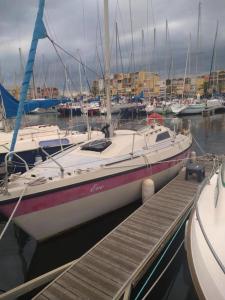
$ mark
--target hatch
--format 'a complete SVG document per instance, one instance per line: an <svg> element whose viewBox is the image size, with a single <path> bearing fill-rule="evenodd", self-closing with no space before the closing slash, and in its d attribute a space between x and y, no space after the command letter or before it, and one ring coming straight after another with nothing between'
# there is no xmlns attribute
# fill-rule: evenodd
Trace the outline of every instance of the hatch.
<svg viewBox="0 0 225 300"><path fill-rule="evenodd" d="M86 150L90 151L101 152L105 150L107 148L112 144L112 141L107 139L98 139L100 140L91 141L82 146L81 145L81 150Z"/></svg>

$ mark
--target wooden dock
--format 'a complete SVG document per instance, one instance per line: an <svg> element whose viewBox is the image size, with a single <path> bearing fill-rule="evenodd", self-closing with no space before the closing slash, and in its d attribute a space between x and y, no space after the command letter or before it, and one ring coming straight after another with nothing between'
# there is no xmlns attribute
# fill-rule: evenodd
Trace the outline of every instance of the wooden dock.
<svg viewBox="0 0 225 300"><path fill-rule="evenodd" d="M117 227L85 254L34 298L39 300L56 299L62 299L66 300L75 299L129 299L132 285L134 286L143 275L146 270L156 258L162 249L175 233L180 223L186 219L194 203L196 193L200 184L195 179L185 180L185 172L181 171L178 176L157 193L154 195ZM212 162L204 163L207 174L212 167Z"/></svg>

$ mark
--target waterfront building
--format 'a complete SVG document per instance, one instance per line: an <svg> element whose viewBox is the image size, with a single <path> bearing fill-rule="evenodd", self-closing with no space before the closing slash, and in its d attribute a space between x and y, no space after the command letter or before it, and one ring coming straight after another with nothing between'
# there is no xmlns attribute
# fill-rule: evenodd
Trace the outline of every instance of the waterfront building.
<svg viewBox="0 0 225 300"><path fill-rule="evenodd" d="M111 94L114 95L126 96L130 96L139 95L143 91L145 97L154 97L159 96L160 92L160 78L158 74L144 71L137 71L139 72L127 73L117 73L111 76L110 83ZM104 93L104 88L103 79L94 80L92 84L92 91L94 95L100 95Z"/></svg>

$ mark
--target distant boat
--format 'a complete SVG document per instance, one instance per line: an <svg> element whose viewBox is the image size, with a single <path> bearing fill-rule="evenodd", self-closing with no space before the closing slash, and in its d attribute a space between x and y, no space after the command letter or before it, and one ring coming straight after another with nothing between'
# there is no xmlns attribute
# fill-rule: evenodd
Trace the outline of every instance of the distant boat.
<svg viewBox="0 0 225 300"><path fill-rule="evenodd" d="M223 109L224 107L223 102L220 100L216 99L212 99L210 100L206 100L202 102L189 103L184 101L181 103L173 104L171 107L172 112L177 115L191 115L200 114L204 111L206 110L210 110L215 109L213 110Z"/></svg>
<svg viewBox="0 0 225 300"><path fill-rule="evenodd" d="M163 101L157 102L155 100L153 104L148 104L145 109L147 114L154 112L156 113L163 114L168 114L172 112L171 107L171 103L166 101Z"/></svg>
<svg viewBox="0 0 225 300"><path fill-rule="evenodd" d="M225 300L225 236L224 238L225 230L225 161L223 163L211 176L208 181L205 181L200 194L197 200L195 208L188 222L186 233L186 239L188 262L193 282L197 293L200 299L208 299Z"/></svg>
<svg viewBox="0 0 225 300"><path fill-rule="evenodd" d="M57 110L61 115L66 117L71 116L81 116L82 114L82 112L81 105L77 103L68 103L60 105L59 105L57 109Z"/></svg>

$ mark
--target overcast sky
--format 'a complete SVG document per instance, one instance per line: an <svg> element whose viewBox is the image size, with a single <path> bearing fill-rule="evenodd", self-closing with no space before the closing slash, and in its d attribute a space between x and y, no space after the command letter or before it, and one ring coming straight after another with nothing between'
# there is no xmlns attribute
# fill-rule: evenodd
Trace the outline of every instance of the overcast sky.
<svg viewBox="0 0 225 300"><path fill-rule="evenodd" d="M109 0L111 43L111 71L131 70L145 68L150 71L159 72L163 77L168 71L173 57L173 67L170 72L180 76L184 75L187 50L191 33L190 62L189 71L194 74L196 70L197 31L198 9L198 0ZM103 21L103 0L46 0L45 15L44 19L49 36L72 54L79 57L100 76L103 68L102 55ZM7 85L13 84L15 80L19 83L22 77L21 72L21 66L18 48L22 49L23 60L26 61L31 39L38 6L38 0L0 0L0 81L4 80ZM198 73L209 72L217 19L219 22L219 28L216 46L216 54L215 65L217 69L225 69L225 0L202 0L201 11L200 42L200 49L198 67ZM49 40L45 39L39 42L36 60L35 73L38 84L49 84L64 86L64 73L63 68ZM59 50L61 56L69 71L70 85L78 87L79 81L78 64ZM116 67L116 47L115 22L118 22L118 35L120 44L122 63L120 57L119 45L117 49L118 63ZM131 64L132 41L129 2L131 3L131 10L133 33L134 64ZM98 76L93 72L87 71L88 82ZM168 20L169 36L167 44L165 30L166 19ZM156 30L156 43L154 52L153 30L154 26ZM82 85L88 85L82 70Z"/></svg>

